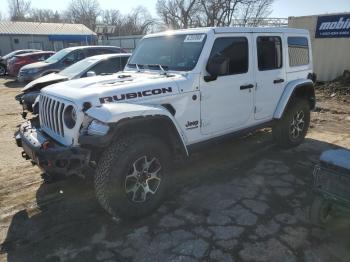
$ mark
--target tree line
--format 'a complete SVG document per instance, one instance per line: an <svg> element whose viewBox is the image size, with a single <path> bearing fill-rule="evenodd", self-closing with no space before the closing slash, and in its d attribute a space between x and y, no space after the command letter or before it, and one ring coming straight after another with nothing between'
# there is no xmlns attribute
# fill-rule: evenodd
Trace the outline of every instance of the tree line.
<svg viewBox="0 0 350 262"><path fill-rule="evenodd" d="M271 7L274 0L157 0L156 5L156 10L158 17L153 17L145 7L140 6L132 10L127 14L123 14L117 9L111 9L103 10L100 6L98 0L71 0L65 10L60 12L47 9L33 8L30 0L8 0L9 14L9 20L14 21L49 22L80 23L86 25L89 29L95 30L97 24L101 24L112 25L116 27L115 31L117 35L145 34L151 32L167 29L179 29L195 27L222 26L232 26L238 19L241 26L258 26L262 18L268 16L271 12Z"/></svg>

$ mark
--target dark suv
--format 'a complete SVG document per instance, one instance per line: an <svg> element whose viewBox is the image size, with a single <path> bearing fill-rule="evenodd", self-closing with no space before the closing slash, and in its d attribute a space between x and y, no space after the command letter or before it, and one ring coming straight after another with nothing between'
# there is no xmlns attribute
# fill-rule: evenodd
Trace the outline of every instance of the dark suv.
<svg viewBox="0 0 350 262"><path fill-rule="evenodd" d="M119 47L109 46L80 46L78 47L72 47L61 50L51 57L44 61L35 63L22 67L18 74L18 81L23 82L28 82L53 72L58 72L71 65L87 57L103 54L121 53L125 53L125 51Z"/></svg>

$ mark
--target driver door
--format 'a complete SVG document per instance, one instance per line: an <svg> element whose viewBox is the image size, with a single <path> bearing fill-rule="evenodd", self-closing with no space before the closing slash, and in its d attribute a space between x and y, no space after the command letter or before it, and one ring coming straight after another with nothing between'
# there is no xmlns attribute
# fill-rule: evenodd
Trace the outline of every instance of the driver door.
<svg viewBox="0 0 350 262"><path fill-rule="evenodd" d="M248 125L253 112L253 95L255 84L253 70L253 59L251 43L252 39L252 35L248 33L247 34L223 35L219 35L215 40L209 59L215 56L223 57L223 59L228 59L228 64L226 72L219 76L215 80L207 82L202 76L200 85L201 93L201 132L206 135L220 133L227 133L231 130L238 130Z"/></svg>

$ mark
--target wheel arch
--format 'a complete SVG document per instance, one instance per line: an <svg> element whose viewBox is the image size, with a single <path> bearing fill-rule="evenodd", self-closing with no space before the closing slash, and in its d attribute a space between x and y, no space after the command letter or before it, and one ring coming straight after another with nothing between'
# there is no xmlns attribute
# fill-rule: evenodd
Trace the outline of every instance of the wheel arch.
<svg viewBox="0 0 350 262"><path fill-rule="evenodd" d="M97 108L90 109L85 113L89 116L100 121L107 123L111 126L110 139L114 140L120 137L131 134L140 133L145 133L153 135L162 139L172 149L172 153L179 154L183 156L187 156L189 155L183 134L172 114L164 106L153 106L130 104L125 104L117 103L115 104L107 104Z"/></svg>
<svg viewBox="0 0 350 262"><path fill-rule="evenodd" d="M288 106L294 99L299 98L305 98L309 101L310 109L314 109L316 105L316 100L315 96L314 83L310 80L302 79L298 79L300 80L295 80L288 83L281 97L274 113L274 119L281 119Z"/></svg>

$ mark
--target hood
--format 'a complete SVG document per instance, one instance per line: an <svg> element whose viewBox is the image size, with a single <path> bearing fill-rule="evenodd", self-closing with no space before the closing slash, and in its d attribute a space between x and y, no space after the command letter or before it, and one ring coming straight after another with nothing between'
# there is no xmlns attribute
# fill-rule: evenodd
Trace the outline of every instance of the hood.
<svg viewBox="0 0 350 262"><path fill-rule="evenodd" d="M58 73L52 73L47 75L46 75L39 78L27 84L21 91L23 92L27 92L31 90L32 89L41 88L47 86L51 84L68 80L68 77L66 76L61 75Z"/></svg>
<svg viewBox="0 0 350 262"><path fill-rule="evenodd" d="M44 68L50 65L52 63L40 62L37 62L33 63L26 65L21 68L22 71L22 69L24 70L40 68Z"/></svg>
<svg viewBox="0 0 350 262"><path fill-rule="evenodd" d="M93 105L100 105L101 103L116 102L130 102L141 99L152 99L157 97L161 97L169 95L174 95L179 93L177 81L178 81L186 77L179 74L171 74L171 76L160 75L159 73L148 73L124 72L106 76L102 76L83 78L55 84L49 86L43 89L42 93L66 99L80 105L85 102L89 102Z"/></svg>

